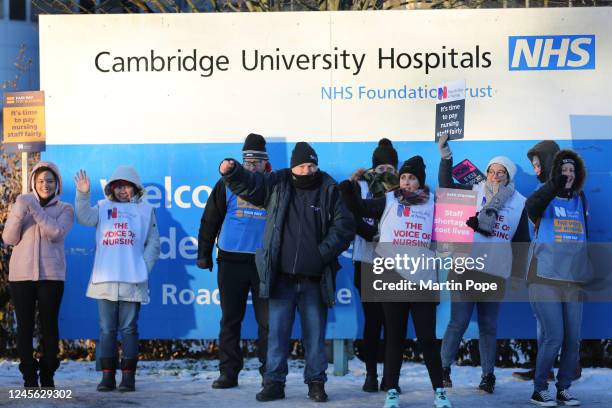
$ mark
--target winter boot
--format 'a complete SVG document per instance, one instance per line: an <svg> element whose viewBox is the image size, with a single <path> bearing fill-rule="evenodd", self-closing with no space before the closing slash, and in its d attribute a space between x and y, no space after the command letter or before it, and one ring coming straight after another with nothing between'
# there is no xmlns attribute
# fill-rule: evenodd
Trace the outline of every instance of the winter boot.
<svg viewBox="0 0 612 408"><path fill-rule="evenodd" d="M366 377L365 381L362 387L362 390L366 392L378 392L378 383L377 374L367 374Z"/></svg>
<svg viewBox="0 0 612 408"><path fill-rule="evenodd" d="M397 390L395 389L391 389L387 391L387 395L384 404L383 408L398 408L400 407L399 402L399 394Z"/></svg>
<svg viewBox="0 0 612 408"><path fill-rule="evenodd" d="M266 381L263 388L260 392L256 394L256 400L261 402L274 401L272 400L284 399L285 395L284 391L285 385L283 382L271 381Z"/></svg>
<svg viewBox="0 0 612 408"><path fill-rule="evenodd" d="M54 374L56 370L59 366L59 362L57 360L51 363L47 362L44 358L39 360L40 374L40 386L43 388L47 388L51 389L55 387L54 382Z"/></svg>
<svg viewBox="0 0 612 408"><path fill-rule="evenodd" d="M38 361L33 358L31 362L21 362L19 365L19 369L22 375L24 382L24 388L39 388L38 375Z"/></svg>
<svg viewBox="0 0 612 408"><path fill-rule="evenodd" d="M212 383L212 388L217 389L224 389L233 388L238 386L238 382L236 377L235 376L231 376L224 373L221 373L219 377Z"/></svg>
<svg viewBox="0 0 612 408"><path fill-rule="evenodd" d="M446 392L444 388L438 388L435 390L434 403L435 408L452 408L452 405L449 400L446 394Z"/></svg>
<svg viewBox="0 0 612 408"><path fill-rule="evenodd" d="M308 385L308 398L316 402L325 402L328 400L328 396L325 391L324 382L320 381L311 381Z"/></svg>
<svg viewBox="0 0 612 408"><path fill-rule="evenodd" d="M136 369L137 359L122 359L121 362L122 379L118 388L118 391L123 392L131 392L135 391L135 375Z"/></svg>
<svg viewBox="0 0 612 408"><path fill-rule="evenodd" d="M101 382L97 385L97 391L104 392L115 390L116 386L115 374L116 368L116 358L101 358L100 360L102 371L102 378Z"/></svg>
<svg viewBox="0 0 612 408"><path fill-rule="evenodd" d="M450 376L451 372L451 368L449 367L445 368L443 368L443 387L446 388L452 388L452 381Z"/></svg>
<svg viewBox="0 0 612 408"><path fill-rule="evenodd" d="M479 385L479 389L487 393L492 394L494 391L496 378L494 374L492 373L488 373L490 374L484 374Z"/></svg>

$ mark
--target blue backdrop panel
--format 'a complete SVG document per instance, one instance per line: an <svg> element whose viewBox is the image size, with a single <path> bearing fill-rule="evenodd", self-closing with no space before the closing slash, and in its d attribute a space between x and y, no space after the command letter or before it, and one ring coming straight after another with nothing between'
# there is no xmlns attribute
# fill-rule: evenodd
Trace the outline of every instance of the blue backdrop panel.
<svg viewBox="0 0 612 408"><path fill-rule="evenodd" d="M81 168L86 169L92 181L92 203L102 198L101 180L109 177L116 166L130 163L137 168L148 191L148 201L155 206L162 240L162 253L149 278L151 302L142 308L140 331L142 338L218 338L220 313L215 271L196 269L197 236L204 205L211 189L219 178L218 167L220 160L226 157L240 158L241 144L213 144L139 145L88 145L48 146L43 159L55 161L60 167L64 180L63 200L73 203L75 194L73 175ZM611 132L612 119L608 117L577 117L571 117L573 132L580 136L576 140L559 142L561 146L574 148L584 157L589 173L585 190L591 205L591 241L612 242L612 232L607 204L612 198L608 185L612 180L612 174L609 159L612 155L612 140L590 140L587 135L597 131ZM62 338L96 338L98 334L96 301L85 297L94 255L94 229L76 225L65 240L68 266L65 291L60 318ZM528 196L538 184L525 154L534 141L515 140L511 141L461 141L452 143L455 161L468 158L484 171L488 160L495 155L504 154L516 162L518 169L515 181L519 191ZM353 271L349 250L341 257L342 269L337 279L338 301L329 316L327 334L329 338L361 338L363 320L358 294L353 286ZM345 179L358 167L370 167L375 142L313 143L320 157L320 167L339 181ZM503 304L499 321L499 338L535 338L535 322L529 305L525 303ZM612 338L612 306L608 303L594 303L585 305L583 334L585 338ZM417 154L422 155L426 161L427 185L436 188L439 154L434 142L397 142L396 146L401 161ZM275 169L287 167L293 143L277 141L267 144L272 164ZM448 320L449 306L446 301L438 307L438 335L442 336ZM250 305L243 327L243 335L248 338L256 337L256 326ZM478 337L474 319L465 336ZM299 337L299 323L295 322L294 335Z"/></svg>

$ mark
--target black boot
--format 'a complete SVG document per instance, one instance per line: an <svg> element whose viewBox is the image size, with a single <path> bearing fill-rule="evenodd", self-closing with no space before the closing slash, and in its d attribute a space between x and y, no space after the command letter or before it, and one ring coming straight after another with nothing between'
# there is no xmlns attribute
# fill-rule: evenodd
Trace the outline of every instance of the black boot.
<svg viewBox="0 0 612 408"><path fill-rule="evenodd" d="M443 368L443 387L446 388L452 388L452 381L450 376L451 372L451 368L449 367L445 368Z"/></svg>
<svg viewBox="0 0 612 408"><path fill-rule="evenodd" d="M102 358L100 360L102 371L102 378L101 382L97 385L97 391L104 392L115 390L116 386L115 374L116 368L116 358Z"/></svg>
<svg viewBox="0 0 612 408"><path fill-rule="evenodd" d="M365 381L363 385L362 390L366 392L378 392L378 383L377 374L367 374L366 377Z"/></svg>
<svg viewBox="0 0 612 408"><path fill-rule="evenodd" d="M219 377L212 383L212 388L217 389L227 389L237 387L238 385L237 377L228 375L224 373L221 373Z"/></svg>
<svg viewBox="0 0 612 408"><path fill-rule="evenodd" d="M55 388L54 381L54 374L56 370L59 366L59 362L57 360L53 362L49 362L43 358L39 360L40 374L40 386L43 388Z"/></svg>
<svg viewBox="0 0 612 408"><path fill-rule="evenodd" d="M496 378L494 374L490 373L482 375L481 383L479 384L479 388L480 390L485 392L491 394L494 392Z"/></svg>
<svg viewBox="0 0 612 408"><path fill-rule="evenodd" d="M324 386L324 382L320 381L311 381L308 385L309 390L308 393L308 398L316 402L325 402L328 400L328 396L325 391Z"/></svg>
<svg viewBox="0 0 612 408"><path fill-rule="evenodd" d="M118 388L118 391L123 392L131 392L135 391L135 373L136 369L137 359L122 359L121 362L122 379Z"/></svg>
<svg viewBox="0 0 612 408"><path fill-rule="evenodd" d="M24 388L39 388L38 375L38 364L37 360L33 359L29 362L23 362L19 364L19 369L22 375L24 382Z"/></svg>
<svg viewBox="0 0 612 408"><path fill-rule="evenodd" d="M285 397L284 389L285 385L283 382L271 381L266 381L263 388L260 392L256 394L256 400L261 402L274 401L272 400L284 399Z"/></svg>

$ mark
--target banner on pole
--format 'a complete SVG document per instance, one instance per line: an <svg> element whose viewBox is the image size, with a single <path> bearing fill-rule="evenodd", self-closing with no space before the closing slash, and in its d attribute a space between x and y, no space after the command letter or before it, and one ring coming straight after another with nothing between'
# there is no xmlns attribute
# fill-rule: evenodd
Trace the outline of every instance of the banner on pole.
<svg viewBox="0 0 612 408"><path fill-rule="evenodd" d="M3 143L7 152L37 152L44 151L46 145L45 114L44 91L28 91L26 92L8 92L4 94L3 126Z"/></svg>

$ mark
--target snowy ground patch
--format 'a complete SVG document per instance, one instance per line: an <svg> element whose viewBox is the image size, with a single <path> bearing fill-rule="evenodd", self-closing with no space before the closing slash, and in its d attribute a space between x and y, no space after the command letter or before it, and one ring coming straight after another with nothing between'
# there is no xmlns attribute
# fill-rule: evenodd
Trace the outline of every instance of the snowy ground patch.
<svg viewBox="0 0 612 408"><path fill-rule="evenodd" d="M356 359L349 361L349 374L340 377L332 376L333 368L330 364L326 388L331 400L322 405L309 401L306 396L307 386L303 383L302 374L304 362L300 360L290 360L290 371L287 381L286 400L260 403L255 400L255 394L260 390L261 380L257 369L258 362L252 359L247 361L239 379L240 387L228 390L212 390L211 384L218 374L216 360L143 361L139 363L136 392L123 394L118 392L100 393L95 391L100 375L95 369L93 362L64 361L56 374L56 385L58 389L69 389L72 393L72 399L10 399L10 390L20 389L22 383L17 361L0 360L0 407L97 407L208 408L269 407L312 408L316 407L341 408L382 407L385 395L381 392L372 394L360 391L366 373L363 363ZM512 369L496 369L497 387L494 395L482 395L476 390L480 377L480 367L453 367L452 376L455 387L449 390L449 397L455 407L477 408L496 407L532 407L528 402L532 389L532 383L519 381L511 376ZM612 407L612 369L584 369L582 378L573 385L572 391L582 402L582 407ZM431 407L434 398L425 365L406 362L403 366L400 382L402 408ZM382 370L379 365L379 376Z"/></svg>

